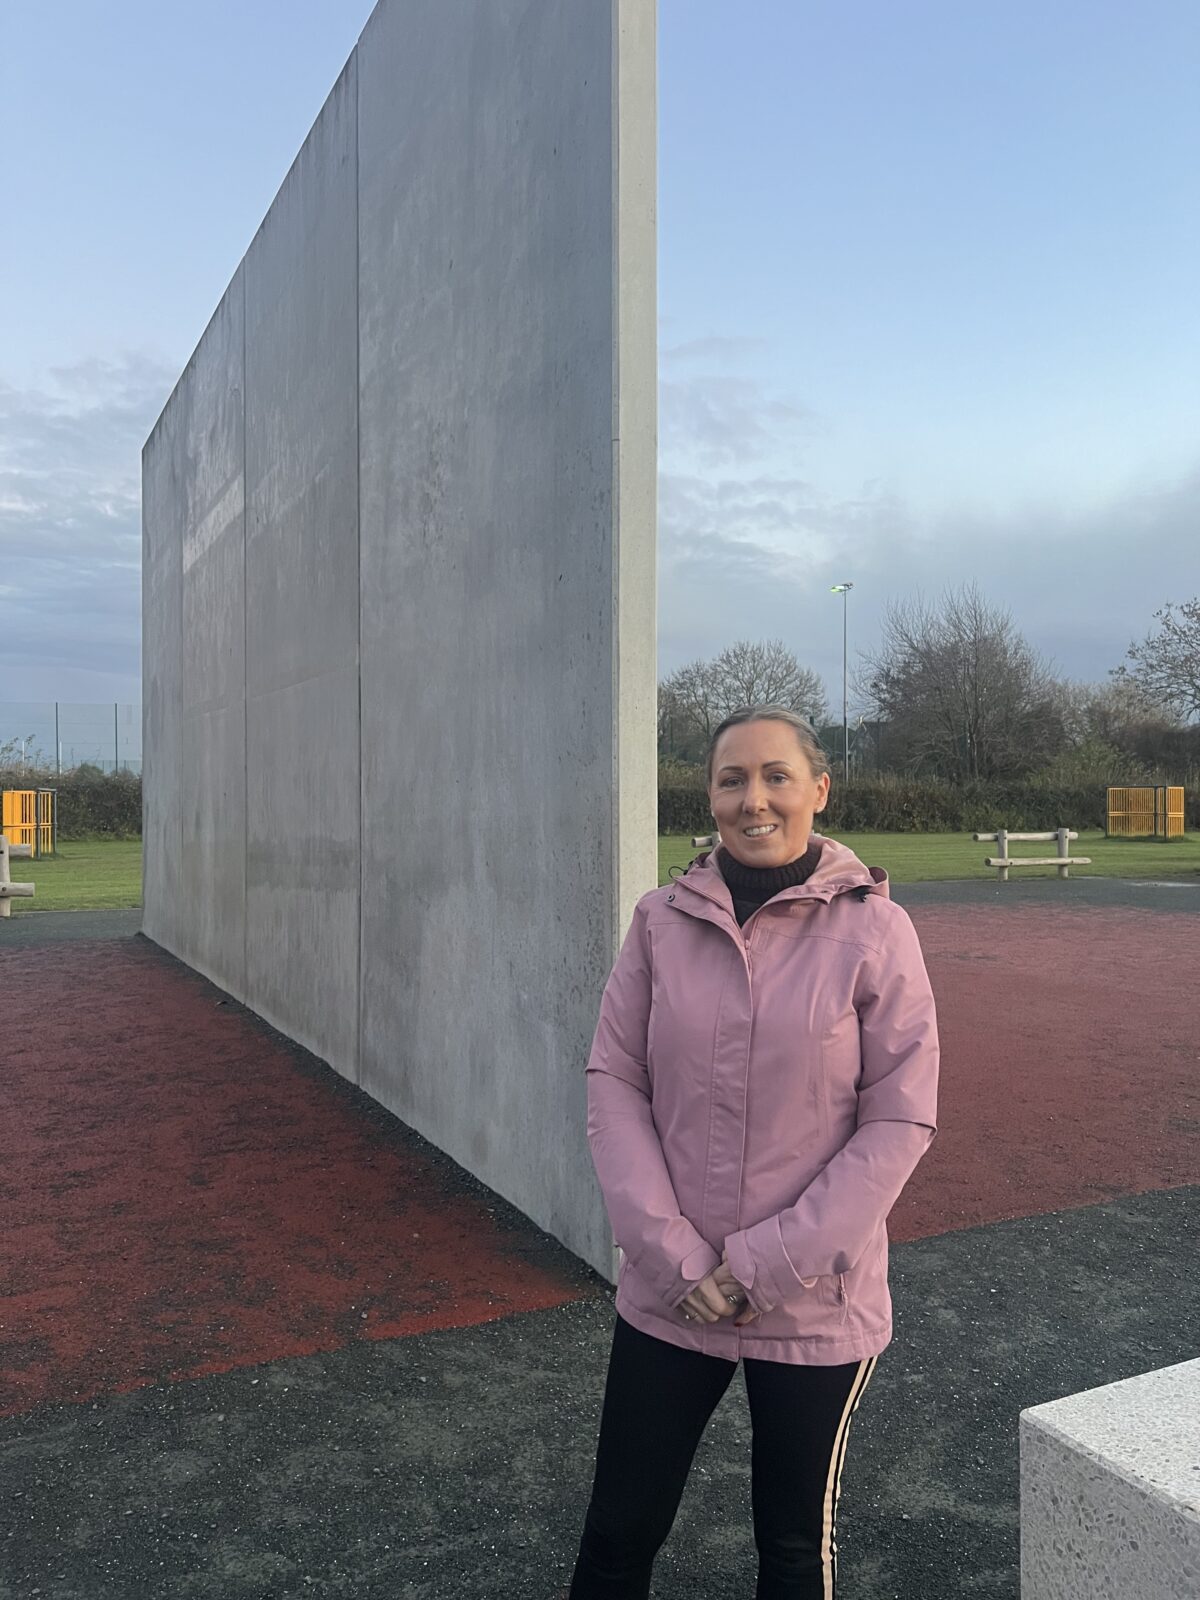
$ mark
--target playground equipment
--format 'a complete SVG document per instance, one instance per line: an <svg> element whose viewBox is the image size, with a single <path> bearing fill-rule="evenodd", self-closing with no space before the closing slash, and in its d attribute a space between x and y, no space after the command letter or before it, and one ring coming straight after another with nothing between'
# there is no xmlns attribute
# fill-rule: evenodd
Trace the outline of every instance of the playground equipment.
<svg viewBox="0 0 1200 1600"><path fill-rule="evenodd" d="M1184 787L1156 785L1152 786L1110 787L1107 791L1107 835L1111 837L1169 839L1183 837L1185 830Z"/></svg>
<svg viewBox="0 0 1200 1600"><path fill-rule="evenodd" d="M977 842L997 841L999 856L985 858L985 865L997 868L999 881L1007 881L1010 867L1053 865L1057 867L1060 880L1069 877L1069 866L1091 864L1091 858L1069 856L1068 841L1078 839L1078 833L1064 828L1051 832L1027 833L1000 830L994 833L973 833L973 839ZM1010 857L1008 851L1009 841L1024 842L1042 842L1057 841L1057 855L1053 857Z"/></svg>
<svg viewBox="0 0 1200 1600"><path fill-rule="evenodd" d="M36 859L56 853L56 790L48 788L3 791L0 795L0 830L12 846L31 846L31 854Z"/></svg>
<svg viewBox="0 0 1200 1600"><path fill-rule="evenodd" d="M32 844L11 845L5 834L0 834L0 918L11 917L11 900L18 897L31 898L35 893L35 886L31 883L12 883L10 873L10 856L31 858L34 853Z"/></svg>

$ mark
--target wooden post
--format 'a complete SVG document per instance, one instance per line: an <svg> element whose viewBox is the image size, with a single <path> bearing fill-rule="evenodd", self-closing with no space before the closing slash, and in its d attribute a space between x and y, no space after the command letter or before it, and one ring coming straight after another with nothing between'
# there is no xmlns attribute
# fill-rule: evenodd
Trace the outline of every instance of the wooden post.
<svg viewBox="0 0 1200 1600"><path fill-rule="evenodd" d="M1067 863L1069 854L1068 837L1069 830L1060 827L1057 831L1057 853L1063 864L1058 867L1058 875L1061 880L1069 877L1069 867Z"/></svg>
<svg viewBox="0 0 1200 1600"><path fill-rule="evenodd" d="M1005 862L1008 858L1008 834L1006 830L1000 829L996 835L998 857ZM1006 865L998 868L999 881L1008 881L1009 869Z"/></svg>
<svg viewBox="0 0 1200 1600"><path fill-rule="evenodd" d="M35 890L33 884L14 884L11 879L9 863L10 857L10 845L6 835L0 830L0 918L7 918L11 916L11 899L18 897L33 897ZM23 856L31 856L33 847L28 846L12 847L11 853Z"/></svg>

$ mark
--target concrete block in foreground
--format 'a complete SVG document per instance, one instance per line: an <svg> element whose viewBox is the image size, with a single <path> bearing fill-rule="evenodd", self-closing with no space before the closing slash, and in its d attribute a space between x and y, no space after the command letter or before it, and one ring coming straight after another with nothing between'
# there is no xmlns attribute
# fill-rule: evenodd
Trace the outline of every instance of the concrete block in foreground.
<svg viewBox="0 0 1200 1600"><path fill-rule="evenodd" d="M1200 1362L1199 1358L1024 1410L1020 1417L1021 1530L1021 1600L1193 1600L1200 1595Z"/></svg>

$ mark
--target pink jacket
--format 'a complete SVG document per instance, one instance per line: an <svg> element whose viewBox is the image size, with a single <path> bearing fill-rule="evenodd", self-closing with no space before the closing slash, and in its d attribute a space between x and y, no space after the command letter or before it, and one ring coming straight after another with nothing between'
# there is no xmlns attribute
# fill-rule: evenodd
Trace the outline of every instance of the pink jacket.
<svg viewBox="0 0 1200 1600"><path fill-rule="evenodd" d="M892 1339L886 1217L935 1133L939 1051L934 1003L915 929L905 911L889 899L886 872L866 868L849 848L825 837L818 867L806 883L779 892L739 928L720 868L722 846L696 859L681 877L641 897L604 991L587 1069L589 1145L621 1256L615 1308L634 1327L673 1344L736 1360L742 1355L793 1363L840 1364L879 1354ZM720 1261L723 1247L758 1316L739 1329L731 1316L710 1324L686 1320L679 1303Z"/></svg>

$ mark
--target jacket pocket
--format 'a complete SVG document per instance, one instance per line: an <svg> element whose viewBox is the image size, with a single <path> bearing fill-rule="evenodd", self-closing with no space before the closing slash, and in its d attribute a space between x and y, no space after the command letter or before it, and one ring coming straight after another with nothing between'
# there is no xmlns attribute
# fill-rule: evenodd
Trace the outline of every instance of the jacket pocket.
<svg viewBox="0 0 1200 1600"><path fill-rule="evenodd" d="M819 1292L822 1303L834 1313L839 1324L845 1323L849 1315L849 1293L846 1274L823 1275L818 1279Z"/></svg>

